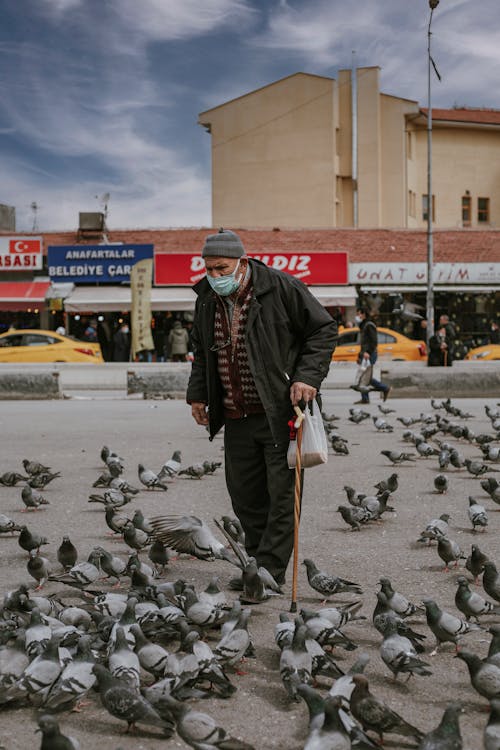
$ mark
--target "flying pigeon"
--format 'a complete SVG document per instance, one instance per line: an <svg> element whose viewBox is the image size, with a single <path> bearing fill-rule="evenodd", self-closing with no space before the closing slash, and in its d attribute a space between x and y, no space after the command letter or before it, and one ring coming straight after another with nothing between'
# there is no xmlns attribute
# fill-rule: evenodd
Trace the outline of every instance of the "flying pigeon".
<svg viewBox="0 0 500 750"><path fill-rule="evenodd" d="M163 542L169 547L180 553L186 553L202 559L210 560L217 559L226 559L227 551L222 543L216 539L207 525L201 520L195 516L157 516L150 518L153 529L153 537Z"/></svg>

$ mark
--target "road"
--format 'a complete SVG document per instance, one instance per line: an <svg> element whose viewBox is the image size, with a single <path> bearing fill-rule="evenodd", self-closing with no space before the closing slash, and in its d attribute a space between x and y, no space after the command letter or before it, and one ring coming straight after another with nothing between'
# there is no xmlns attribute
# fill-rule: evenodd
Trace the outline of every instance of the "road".
<svg viewBox="0 0 500 750"><path fill-rule="evenodd" d="M307 470L300 537L300 560L310 556L321 568L359 583L364 591L362 612L368 620L346 626L345 631L359 646L356 652L337 651L338 664L346 670L362 650L370 654L367 673L373 692L425 732L437 725L448 699L463 700L465 712L461 721L465 749L476 750L481 746L486 702L471 688L465 664L454 658L453 646L445 645L436 657L429 656L434 641L421 615L412 621L415 628L428 635L425 658L431 665L433 675L393 683L377 651L381 638L370 623L379 579L384 574L411 600L419 603L425 597L435 598L441 606L453 612L456 574L462 570L445 573L435 548L414 543L428 521L446 511L451 514L451 535L468 555L474 541L495 561L500 562L499 514L476 480L463 470L449 470L450 489L445 496L433 493L436 459L421 459L397 469L401 484L394 497L395 513L386 515L383 524L367 526L358 534L348 531L335 508L346 500L342 487L348 484L368 494L376 481L388 477L394 469L380 452L384 448L402 449L402 425L389 415L394 434L377 433L370 419L358 426L346 420L353 396L350 391L326 391L323 409L339 416L338 429L349 441L349 456L330 455L327 465ZM101 509L87 502L91 486L102 467L99 454L104 443L126 459L125 478L136 484L138 462L157 470L176 448L182 450L183 466L203 459L222 459L222 436L209 443L205 431L195 425L184 402L115 398L90 394L83 398L58 401L2 402L0 413L1 444L0 471L21 470L21 458L36 459L63 473L45 491L50 504L44 511L22 514L21 489L0 487L0 511L48 536L50 543L46 553L55 566L55 554L64 533L71 537L83 560L95 544L101 544L126 557L127 549L122 542L109 542ZM227 702L213 698L203 702L200 709L218 718L227 731L253 744L259 750L301 750L307 735L307 711L304 703L290 704L278 675L279 652L273 641L273 629L280 613L290 611L291 567L283 596L254 607L249 625L258 657L245 663L245 675L231 677L239 688ZM198 481L179 477L166 492L141 492L130 507L140 507L145 515L164 513L195 514L208 521L231 511L221 469L215 475ZM138 732L134 738L123 734L124 726L104 711L96 694L81 714L71 713L59 716L63 731L80 739L82 748L94 748L98 742L113 750L186 747L178 737L163 741L155 730ZM39 748L34 709L7 709L2 714L0 743L9 750ZM180 558L169 564L168 579L181 577L202 589L216 573L225 588L235 571L229 564ZM1 536L0 591L10 590L22 582L34 586L26 570L26 558L13 536ZM453 402L475 416L466 423L476 432L491 430L483 405L495 406L495 400L464 399ZM467 514L469 494L479 498L488 509L490 524L485 534L473 534ZM388 401L401 417L433 413L428 400L400 400ZM320 607L320 597L308 587L304 566L299 566L299 607ZM490 634L480 630L466 637L467 647L485 656ZM465 456L479 456L478 446L452 439ZM394 735L387 735L386 747L401 748L407 746ZM47 592L71 596L60 584L49 583ZM329 680L320 677L320 689L329 689ZM376 415L378 399L372 399L370 411ZM485 627L500 619L484 617ZM334 605L352 597L333 597ZM208 636L212 645L218 636Z"/></svg>

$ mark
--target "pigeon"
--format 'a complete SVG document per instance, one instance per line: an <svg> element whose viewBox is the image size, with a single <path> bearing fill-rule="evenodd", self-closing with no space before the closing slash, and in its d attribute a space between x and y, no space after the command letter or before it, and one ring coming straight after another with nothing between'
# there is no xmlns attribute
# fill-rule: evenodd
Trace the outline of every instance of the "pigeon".
<svg viewBox="0 0 500 750"><path fill-rule="evenodd" d="M441 609L433 599L424 599L423 601L426 611L427 624L434 634L436 638L436 644L435 649L431 652L431 656L436 654L440 645L446 642L453 642L458 650L458 639L477 627Z"/></svg>
<svg viewBox="0 0 500 750"><path fill-rule="evenodd" d="M3 513L0 513L0 534L5 533L10 533L12 534L17 531L21 531L21 527L17 524L11 519Z"/></svg>
<svg viewBox="0 0 500 750"><path fill-rule="evenodd" d="M407 673L409 678L414 674L427 676L433 673L428 669L429 665L420 659L411 641L398 633L398 622L390 617L384 619L385 625L383 635L384 639L380 647L380 655L385 664L389 667L396 681L399 673Z"/></svg>
<svg viewBox="0 0 500 750"><path fill-rule="evenodd" d="M117 627L113 647L108 657L108 666L109 670L113 676L120 679L129 686L136 689L138 692L140 685L140 662L137 654L131 648L127 640L125 632L122 627Z"/></svg>
<svg viewBox="0 0 500 750"><path fill-rule="evenodd" d="M149 545L151 541L151 536L138 528L137 529L131 521L125 525L122 532L124 542L133 549L139 551Z"/></svg>
<svg viewBox="0 0 500 750"><path fill-rule="evenodd" d="M391 413L396 413L396 410L379 404L377 406L379 410L382 414L387 415Z"/></svg>
<svg viewBox="0 0 500 750"><path fill-rule="evenodd" d="M500 579L496 565L491 560L485 560L483 567L483 587L486 593L497 602L500 602Z"/></svg>
<svg viewBox="0 0 500 750"><path fill-rule="evenodd" d="M403 595L399 592L395 591L389 578L383 577L378 581L381 587L380 591L384 595L386 602L390 609L402 618L408 617L416 613L419 607L411 602Z"/></svg>
<svg viewBox="0 0 500 750"><path fill-rule="evenodd" d="M92 640L90 636L82 635L79 640L77 647L77 652L74 657L63 669L60 675L51 688L44 703L44 707L52 711L67 710L74 708L78 711L78 705L94 685L97 680L93 671L95 660L91 650L91 644Z"/></svg>
<svg viewBox="0 0 500 750"><path fill-rule="evenodd" d="M99 563L99 568L106 574L107 578L116 578L116 585L118 585L120 581L120 577L126 573L127 565L119 556L112 554L100 546L94 548L94 551L98 557Z"/></svg>
<svg viewBox="0 0 500 750"><path fill-rule="evenodd" d="M386 480L382 480L373 486L377 489L377 494L381 494L388 489L391 494L397 491L399 484L398 480L399 478L397 473L392 473Z"/></svg>
<svg viewBox="0 0 500 750"><path fill-rule="evenodd" d="M362 674L353 675L354 688L351 695L350 702L351 713L361 724L365 731L371 730L377 733L382 743L384 733L389 733L412 737L419 741L422 739L423 735L421 731L407 722L398 714L376 698L370 691L367 678Z"/></svg>
<svg viewBox="0 0 500 750"><path fill-rule="evenodd" d="M441 449L438 455L438 465L441 470L446 470L449 466L451 458L451 454L449 450Z"/></svg>
<svg viewBox="0 0 500 750"><path fill-rule="evenodd" d="M356 424L359 424L366 419L370 419L370 413L358 408L349 408L350 414L348 420Z"/></svg>
<svg viewBox="0 0 500 750"><path fill-rule="evenodd" d="M385 419L381 417L373 416L372 418L374 426L378 431L385 432L393 432L394 428Z"/></svg>
<svg viewBox="0 0 500 750"><path fill-rule="evenodd" d="M125 495L137 495L141 490L132 485L121 477L111 477L109 484L109 489L116 489L120 491Z"/></svg>
<svg viewBox="0 0 500 750"><path fill-rule="evenodd" d="M45 537L41 536L35 532L30 531L27 526L23 525L20 528L20 533L18 539L18 543L21 548L28 552L32 550L36 550L39 552L40 547L49 543Z"/></svg>
<svg viewBox="0 0 500 750"><path fill-rule="evenodd" d="M497 481L497 480L489 476L487 479L479 481L482 488L490 497L496 504L500 504L500 486Z"/></svg>
<svg viewBox="0 0 500 750"><path fill-rule="evenodd" d="M78 553L76 548L73 544L68 536L63 536L62 542L57 551L57 560L65 571L71 569L76 564L78 557Z"/></svg>
<svg viewBox="0 0 500 750"><path fill-rule="evenodd" d="M454 567L457 568L460 559L466 559L459 545L456 541L449 539L446 535L438 539L437 551L439 556L445 564L444 571L449 572L448 564L451 562L455 563Z"/></svg>
<svg viewBox="0 0 500 750"><path fill-rule="evenodd" d="M21 496L23 502L26 507L20 512L25 512L28 510L37 510L40 505L50 505L49 501L44 498L38 491L33 489L27 484L22 488Z"/></svg>
<svg viewBox="0 0 500 750"><path fill-rule="evenodd" d="M36 580L38 584L35 590L41 590L44 584L47 580L49 576L49 570L50 564L47 558L37 555L36 550L31 550L27 566L28 573Z"/></svg>
<svg viewBox="0 0 500 750"><path fill-rule="evenodd" d="M448 479L446 475L442 474L438 474L434 479L434 485L435 489L438 494L445 494L448 489Z"/></svg>
<svg viewBox="0 0 500 750"><path fill-rule="evenodd" d="M245 654L251 644L251 640L248 631L248 622L251 612L250 608L245 608L239 614L233 626L226 630L224 628L230 625L230 620L224 624L221 632L222 636L220 640L214 649L214 654L218 662L222 665L235 665Z"/></svg>
<svg viewBox="0 0 500 750"><path fill-rule="evenodd" d="M484 750L500 750L500 699L496 698L490 699L490 713L487 725L484 730L483 738L484 744Z"/></svg>
<svg viewBox="0 0 500 750"><path fill-rule="evenodd" d="M152 470L145 468L143 464L138 464L138 476L141 483L148 489L153 489L157 488L163 490L167 490L168 488L164 481L161 480Z"/></svg>
<svg viewBox="0 0 500 750"><path fill-rule="evenodd" d="M245 534L242 527L240 522L237 518L233 517L225 516L221 516L221 522L223 527L229 536L236 542L244 547L245 543Z"/></svg>
<svg viewBox="0 0 500 750"><path fill-rule="evenodd" d="M165 479L171 479L175 477L178 473L181 467L181 450L177 450L173 452L172 457L165 462L158 473L158 478L162 481Z"/></svg>
<svg viewBox="0 0 500 750"><path fill-rule="evenodd" d="M34 475L46 472L50 472L51 468L40 463L36 461L31 461L27 459L23 459L22 463L25 470L27 474L31 476Z"/></svg>
<svg viewBox="0 0 500 750"><path fill-rule="evenodd" d="M461 649L456 653L456 657L465 662L468 668L472 687L482 696L489 700L493 698L500 698L500 666L490 662L484 661L477 655L467 650Z"/></svg>
<svg viewBox="0 0 500 750"><path fill-rule="evenodd" d="M7 486L15 486L19 482L28 482L28 477L16 472L4 472L0 477L0 485Z"/></svg>
<svg viewBox="0 0 500 750"><path fill-rule="evenodd" d="M187 476L192 479L196 479L200 480L206 473L204 465L201 463L196 463L178 472L178 476Z"/></svg>
<svg viewBox="0 0 500 750"><path fill-rule="evenodd" d="M463 468L465 464L463 456L455 449L450 450L450 462L453 467L459 469Z"/></svg>
<svg viewBox="0 0 500 750"><path fill-rule="evenodd" d="M286 646L282 649L280 659L280 675L284 686L289 697L293 700L298 701L299 697L297 690L298 686L302 684L309 684L312 680L312 656L308 651L305 644L307 633L307 629L298 618L295 622L295 629L293 638L290 646Z"/></svg>
<svg viewBox="0 0 500 750"><path fill-rule="evenodd" d="M340 505L337 510L341 515L342 519L351 527L351 531L361 531L361 525L369 522L373 517L369 510L363 507L356 507Z"/></svg>
<svg viewBox="0 0 500 750"><path fill-rule="evenodd" d="M89 498L88 502L104 504L106 506L111 504L118 508L123 506L131 502L134 496L125 494L119 489L110 487L109 489L105 491L103 495L93 494L89 495Z"/></svg>
<svg viewBox="0 0 500 750"><path fill-rule="evenodd" d="M430 457L439 453L436 449L424 440L422 439L417 439L415 445L417 452L421 457L426 458Z"/></svg>
<svg viewBox="0 0 500 750"><path fill-rule="evenodd" d="M131 519L123 514L119 513L116 505L106 502L105 505L105 518L106 524L113 534L110 535L118 534L122 535L125 526L131 522Z"/></svg>
<svg viewBox="0 0 500 750"><path fill-rule="evenodd" d="M418 750L462 750L462 740L459 723L459 717L463 710L462 704L458 702L450 702L446 707L440 722L438 726L426 734L420 742Z"/></svg>
<svg viewBox="0 0 500 750"><path fill-rule="evenodd" d="M484 564L488 561L488 557L482 552L478 546L473 544L471 547L471 554L467 557L465 565L466 569L473 575L474 583L478 584L479 575L484 571Z"/></svg>
<svg viewBox="0 0 500 750"><path fill-rule="evenodd" d="M44 714L38 717L38 729L34 731L42 733L42 740L40 750L79 750L80 746L79 742L74 738L64 735L60 730L58 721L52 714Z"/></svg>
<svg viewBox="0 0 500 750"><path fill-rule="evenodd" d="M381 454L386 456L393 464L400 464L406 461L415 461L415 454L395 451L393 450L382 450Z"/></svg>
<svg viewBox="0 0 500 750"><path fill-rule="evenodd" d="M204 460L202 464L205 474L208 475L215 473L216 470L222 466L222 462L218 461L216 461Z"/></svg>
<svg viewBox="0 0 500 750"><path fill-rule="evenodd" d="M350 504L355 507L359 507L362 499L367 495L361 493L357 493L355 489L349 486L344 486L344 490L346 493L347 499Z"/></svg>
<svg viewBox="0 0 500 750"><path fill-rule="evenodd" d="M490 471L498 471L490 466L482 462L469 459L465 459L464 463L466 467L468 472L474 476L480 476Z"/></svg>
<svg viewBox="0 0 500 750"><path fill-rule="evenodd" d="M342 703L341 698L329 696L323 701L324 711L324 719L321 727L312 729L304 746L304 750L314 750L320 748L332 748L335 750L350 750L352 746L350 736L344 725L343 718L345 712L342 708Z"/></svg>
<svg viewBox="0 0 500 750"><path fill-rule="evenodd" d="M420 542L425 542L429 545L433 540L437 540L447 535L448 529L448 522L450 518L449 514L442 514L439 518L433 519L429 522L417 541Z"/></svg>
<svg viewBox="0 0 500 750"><path fill-rule="evenodd" d="M354 650L358 647L340 631L329 619L322 617L319 613L309 610L301 609L300 614L306 627L306 638L315 640L320 646L325 647L329 646L333 647L338 645L348 650Z"/></svg>
<svg viewBox="0 0 500 750"><path fill-rule="evenodd" d="M142 669L152 674L155 679L160 679L164 674L169 652L158 643L154 643L148 640L138 624L133 624L129 630L133 635L135 640L134 649L138 657Z"/></svg>
<svg viewBox="0 0 500 750"><path fill-rule="evenodd" d="M385 490L382 494L375 496L365 496L361 501L360 505L368 511L374 520L379 520L386 511L394 512L394 508L386 504L391 494L389 490Z"/></svg>
<svg viewBox="0 0 500 750"><path fill-rule="evenodd" d="M349 592L359 594L363 593L358 584L326 573L318 569L315 564L311 559L304 559L303 563L306 567L308 581L310 586L326 598L338 593Z"/></svg>
<svg viewBox="0 0 500 750"><path fill-rule="evenodd" d="M346 440L337 436L335 437L330 437L330 443L333 450L335 454L340 455L349 455L349 450L348 445Z"/></svg>
<svg viewBox="0 0 500 750"><path fill-rule="evenodd" d="M455 596L455 605L465 616L468 622L472 616L478 623L480 615L489 614L498 614L500 611L494 604L486 600L478 594L470 590L468 581L465 577L461 576L457 579L458 587Z"/></svg>
<svg viewBox="0 0 500 750"><path fill-rule="evenodd" d="M56 636L52 636L39 655L35 657L25 670L23 674L14 688L16 698L25 697L29 697L30 703L35 706L39 706L43 704L47 697L52 686L58 678L62 670L62 666L59 659L59 638Z"/></svg>
<svg viewBox="0 0 500 750"><path fill-rule="evenodd" d="M169 561L169 554L166 546L160 539L155 539L148 550L148 556L153 565L155 575L158 576L164 573L166 567Z"/></svg>
<svg viewBox="0 0 500 750"><path fill-rule="evenodd" d="M488 517L485 508L481 505L475 501L473 497L469 496L468 501L469 502L468 515L473 527L473 531L476 531L476 527L479 527L485 530L488 523Z"/></svg>
<svg viewBox="0 0 500 750"><path fill-rule="evenodd" d="M380 590L377 594L377 603L372 616L374 626L383 636L387 627L387 619L395 623L399 635L409 640L417 653L423 653L425 649L422 642L426 639L426 636L417 632L411 628L407 622L393 611L387 604L384 594Z"/></svg>
<svg viewBox="0 0 500 750"><path fill-rule="evenodd" d="M297 692L303 699L308 707L309 715L309 722L310 740L311 736L311 733L321 729L323 727L325 720L325 701L322 695L316 690L309 685L302 684L297 687ZM307 749L307 742L305 746Z"/></svg>
<svg viewBox="0 0 500 750"><path fill-rule="evenodd" d="M127 722L129 730L138 723L160 727L165 737L169 737L173 735L174 725L172 721L167 721L164 716L160 716L156 709L139 693L121 680L113 676L110 671L100 664L95 664L93 670L97 678L100 698L105 709L114 717Z"/></svg>
<svg viewBox="0 0 500 750"><path fill-rule="evenodd" d="M149 535L151 534L153 530L148 518L144 517L141 509L137 509L134 514L132 521L133 525L144 532Z"/></svg>
<svg viewBox="0 0 500 750"><path fill-rule="evenodd" d="M61 476L60 472L44 472L37 474L33 475L28 478L27 482L30 487L37 489L43 489L52 481L57 478Z"/></svg>
<svg viewBox="0 0 500 750"><path fill-rule="evenodd" d="M186 553L205 560L226 559L227 551L223 544L216 539L207 525L201 520L195 516L157 516L150 518L153 529L153 537L163 542L169 547L180 553Z"/></svg>
<svg viewBox="0 0 500 750"><path fill-rule="evenodd" d="M230 736L215 720L207 714L194 709L170 697L166 699L166 704L175 717L177 733L185 743L196 750L215 750L226 748L236 750L254 750L254 746Z"/></svg>
<svg viewBox="0 0 500 750"><path fill-rule="evenodd" d="M89 556L87 561L76 564L68 571L60 575L49 575L49 580L66 584L74 587L83 590L88 586L98 580L100 572L98 567L99 561L99 555L94 550Z"/></svg>

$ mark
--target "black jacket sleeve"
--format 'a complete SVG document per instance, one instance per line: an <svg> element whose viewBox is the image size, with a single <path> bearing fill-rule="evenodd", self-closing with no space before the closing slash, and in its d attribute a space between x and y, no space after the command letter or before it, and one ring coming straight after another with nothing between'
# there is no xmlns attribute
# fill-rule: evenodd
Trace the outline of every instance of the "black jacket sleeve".
<svg viewBox="0 0 500 750"><path fill-rule="evenodd" d="M194 358L187 391L186 399L188 403L197 402L208 403L208 393L206 363L205 354L200 335L199 324L199 316L198 318L200 300L198 299L196 304L193 327L191 333L191 339Z"/></svg>

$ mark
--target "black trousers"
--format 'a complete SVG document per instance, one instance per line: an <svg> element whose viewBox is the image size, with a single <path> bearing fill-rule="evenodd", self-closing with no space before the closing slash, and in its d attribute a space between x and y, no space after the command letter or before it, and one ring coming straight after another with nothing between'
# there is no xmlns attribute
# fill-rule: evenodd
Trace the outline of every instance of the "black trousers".
<svg viewBox="0 0 500 750"><path fill-rule="evenodd" d="M288 442L275 444L265 414L257 414L238 419L226 419L224 440L226 481L234 512L242 524L246 539L246 547L248 554L255 557L259 565L266 567L279 583L284 581L286 569L293 550L295 478L295 471L288 468L287 459Z"/></svg>

